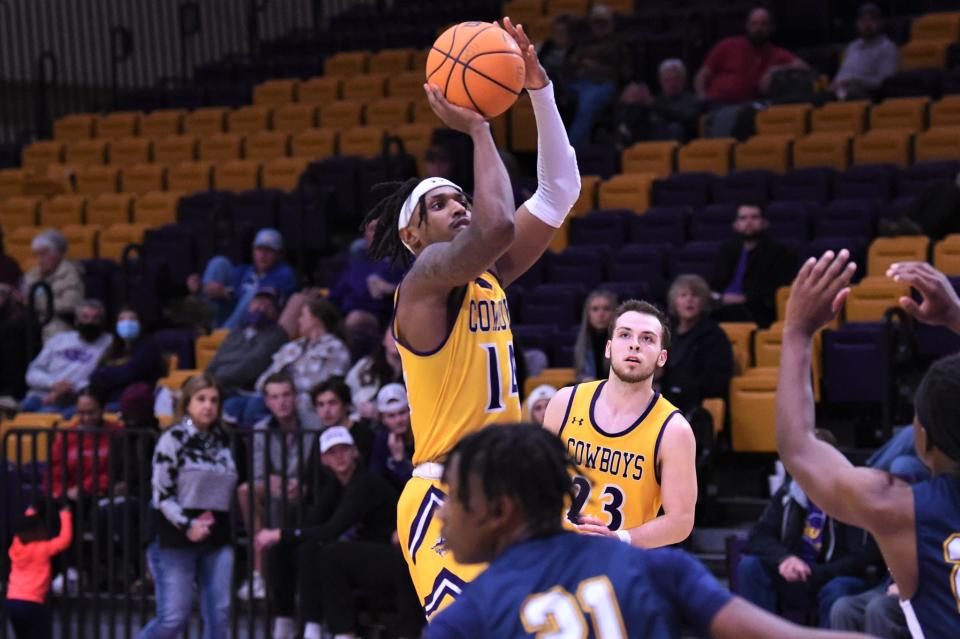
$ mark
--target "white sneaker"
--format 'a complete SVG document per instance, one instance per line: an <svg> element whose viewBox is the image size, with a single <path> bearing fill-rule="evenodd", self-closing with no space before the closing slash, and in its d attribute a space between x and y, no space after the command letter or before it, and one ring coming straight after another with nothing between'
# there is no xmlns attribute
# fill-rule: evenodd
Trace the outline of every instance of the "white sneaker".
<svg viewBox="0 0 960 639"><path fill-rule="evenodd" d="M252 599L261 600L266 598L266 588L264 580L259 572L255 571L252 574L252 578L244 581L237 592L238 599L245 601Z"/></svg>
<svg viewBox="0 0 960 639"><path fill-rule="evenodd" d="M64 594L64 583L66 580L68 594L71 596L77 596L78 590L79 572L73 567L67 569L65 578L64 573L60 573L51 581L51 590L55 596Z"/></svg>

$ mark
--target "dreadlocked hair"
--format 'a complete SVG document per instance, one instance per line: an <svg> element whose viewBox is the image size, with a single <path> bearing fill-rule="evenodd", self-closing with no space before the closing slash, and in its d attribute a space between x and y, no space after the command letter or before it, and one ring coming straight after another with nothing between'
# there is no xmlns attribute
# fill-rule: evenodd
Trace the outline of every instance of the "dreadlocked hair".
<svg viewBox="0 0 960 639"><path fill-rule="evenodd" d="M387 258L394 264L408 266L413 256L400 239L398 223L402 205L420 182L416 177L402 182L388 182L376 184L372 190L376 192L392 187L394 191L382 199L366 214L361 226L361 231L372 221L377 220L369 255L376 260ZM423 221L425 214L424 198L418 203L419 221Z"/></svg>
<svg viewBox="0 0 960 639"><path fill-rule="evenodd" d="M573 497L572 475L576 468L559 437L541 427L531 424L489 426L460 440L450 454L449 459L458 458L459 500L468 507L470 503L470 476L476 476L482 485L485 499L489 501L505 495L515 499L526 517L528 529L532 536L544 536L556 533L562 528L562 512Z"/></svg>

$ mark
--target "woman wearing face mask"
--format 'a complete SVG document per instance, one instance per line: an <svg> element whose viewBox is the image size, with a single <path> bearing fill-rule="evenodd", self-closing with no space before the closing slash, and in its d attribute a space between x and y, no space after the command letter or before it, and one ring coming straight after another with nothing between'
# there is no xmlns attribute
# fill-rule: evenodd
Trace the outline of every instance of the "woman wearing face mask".
<svg viewBox="0 0 960 639"><path fill-rule="evenodd" d="M117 315L113 342L100 367L96 369L90 379L91 386L98 394L106 399L108 410L114 410L120 396L125 388L134 383L143 382L153 385L166 372L161 350L155 340L150 335L145 335L136 311L129 307L124 307Z"/></svg>

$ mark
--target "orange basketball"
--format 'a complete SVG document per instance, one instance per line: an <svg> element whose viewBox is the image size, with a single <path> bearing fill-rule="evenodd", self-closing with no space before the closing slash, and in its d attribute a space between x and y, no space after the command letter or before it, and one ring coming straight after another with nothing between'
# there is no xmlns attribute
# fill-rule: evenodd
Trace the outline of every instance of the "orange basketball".
<svg viewBox="0 0 960 639"><path fill-rule="evenodd" d="M507 110L516 100L524 86L525 66L521 51L512 37L495 23L479 22L464 22L449 28L434 43L428 55L426 66L426 77L428 82L440 88L450 103L474 110L489 118L497 116Z"/></svg>

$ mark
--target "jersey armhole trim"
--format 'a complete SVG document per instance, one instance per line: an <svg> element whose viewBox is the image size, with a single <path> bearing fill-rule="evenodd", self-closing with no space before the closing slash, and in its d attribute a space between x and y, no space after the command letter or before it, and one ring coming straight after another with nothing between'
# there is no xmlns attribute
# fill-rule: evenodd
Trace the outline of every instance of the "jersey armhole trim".
<svg viewBox="0 0 960 639"><path fill-rule="evenodd" d="M675 410L670 413L664 421L656 440L654 451L654 473L657 484L660 485L661 481L661 476L659 460L659 450L661 442L667 426L674 416L680 413L680 410Z"/></svg>
<svg viewBox="0 0 960 639"><path fill-rule="evenodd" d="M566 425L569 418L574 400L579 384L575 384L572 388L561 426L557 434L558 437L561 437L564 429Z"/></svg>
<svg viewBox="0 0 960 639"><path fill-rule="evenodd" d="M436 348L426 351L420 351L410 346L408 342L400 337L397 332L397 308L399 304L401 281L396 290L396 299L391 317L391 332L394 339L398 344L414 355L420 357L428 357L434 355L443 349L452 334L464 302L467 296L467 288L469 285L452 289L448 297L447 308L448 313L453 305L449 302L453 296L461 296L456 306L456 314L449 318L448 326L446 328L444 336L441 342Z"/></svg>

